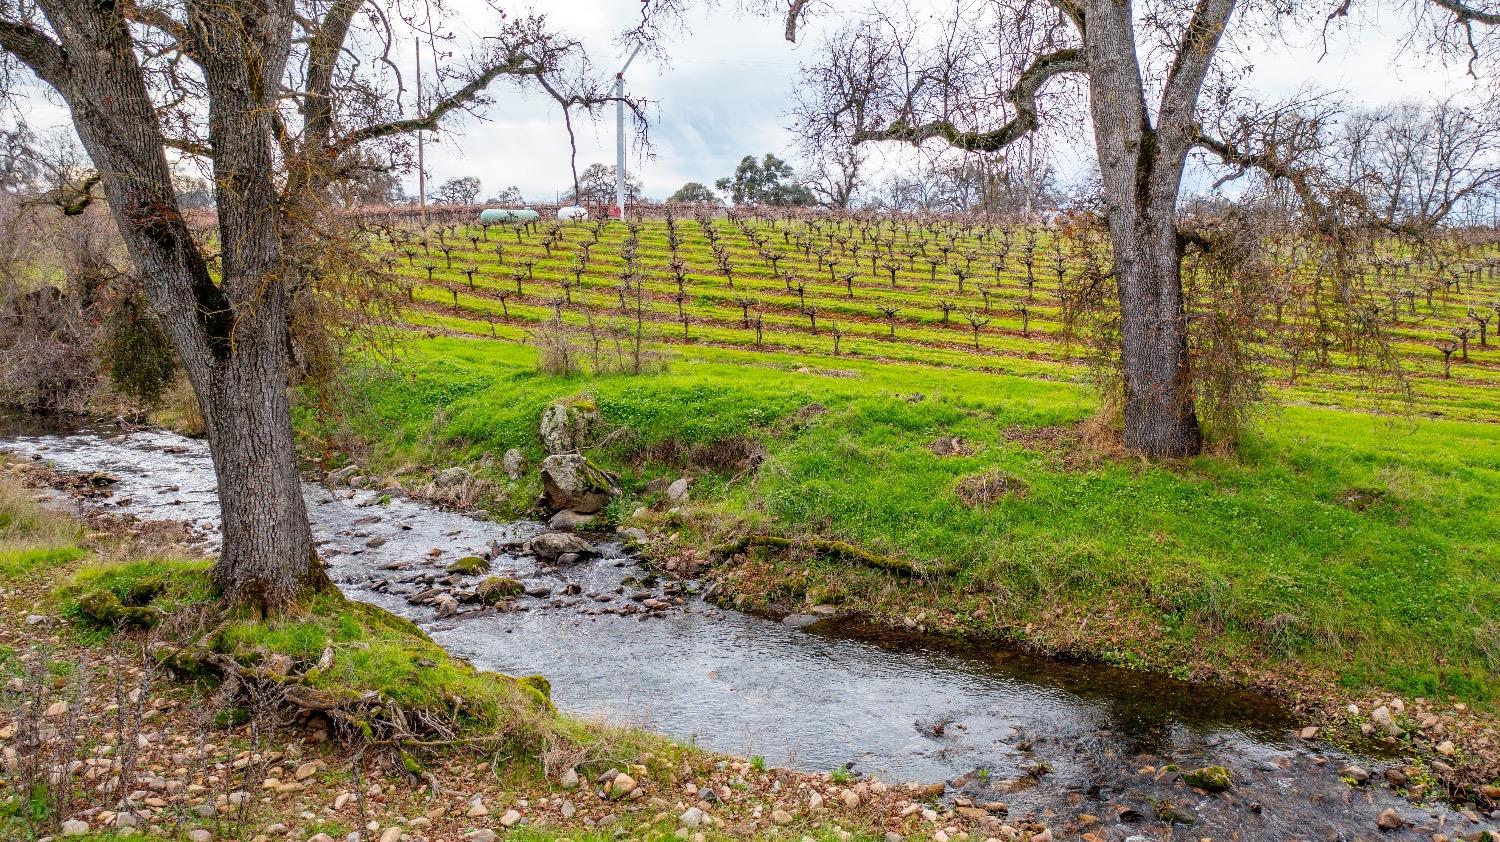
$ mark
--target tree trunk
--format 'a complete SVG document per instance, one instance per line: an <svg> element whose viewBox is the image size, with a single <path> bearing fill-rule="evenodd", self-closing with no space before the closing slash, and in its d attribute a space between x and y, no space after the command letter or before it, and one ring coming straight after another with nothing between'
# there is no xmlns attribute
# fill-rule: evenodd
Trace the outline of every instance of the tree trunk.
<svg viewBox="0 0 1500 842"><path fill-rule="evenodd" d="M1202 447L1202 436L1195 410L1180 270L1181 254L1172 212L1148 207L1139 214L1143 224L1132 230L1112 230L1121 318L1124 442L1129 449L1154 457L1183 456L1198 453Z"/></svg>
<svg viewBox="0 0 1500 842"><path fill-rule="evenodd" d="M1200 0L1188 37L1194 47L1175 64L1165 84L1155 126L1149 113L1135 44L1133 6L1128 0L1095 0L1088 5L1085 47L1089 77L1091 116L1112 243L1120 307L1125 446L1150 457L1185 456L1200 453L1203 441L1195 410L1181 272L1181 247L1176 226L1175 209L1187 153L1193 144L1191 132L1199 89L1221 27L1212 22L1228 18L1233 0Z"/></svg>
<svg viewBox="0 0 1500 842"><path fill-rule="evenodd" d="M283 258L268 97L286 56L248 47L242 40L277 28L254 20L199 20L205 41L219 48L206 63L205 82L211 94L209 135L213 150L223 271L215 281L177 206L156 113L125 22L113 6L69 0L43 0L67 61L58 60L43 76L67 101L81 140L103 179L102 188L133 264L195 390L208 432L221 505L223 542L213 578L227 600L263 611L282 610L302 592L331 584L315 556L297 469L288 398L287 288L298 278Z"/></svg>
<svg viewBox="0 0 1500 842"><path fill-rule="evenodd" d="M233 353L217 366L200 392L220 494L223 544L212 577L229 602L273 610L289 605L303 592L329 584L315 553L299 476L289 409L284 297L278 292L266 294L261 311L237 321Z"/></svg>

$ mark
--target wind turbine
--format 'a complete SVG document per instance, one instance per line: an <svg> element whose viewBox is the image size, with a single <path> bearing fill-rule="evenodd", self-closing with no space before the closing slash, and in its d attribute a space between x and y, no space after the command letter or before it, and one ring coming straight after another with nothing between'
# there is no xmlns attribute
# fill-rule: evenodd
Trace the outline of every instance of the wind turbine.
<svg viewBox="0 0 1500 842"><path fill-rule="evenodd" d="M617 103L617 159L616 204L619 209L619 219L625 221L626 195L626 161L624 75L642 48L638 43L616 75L615 92Z"/></svg>

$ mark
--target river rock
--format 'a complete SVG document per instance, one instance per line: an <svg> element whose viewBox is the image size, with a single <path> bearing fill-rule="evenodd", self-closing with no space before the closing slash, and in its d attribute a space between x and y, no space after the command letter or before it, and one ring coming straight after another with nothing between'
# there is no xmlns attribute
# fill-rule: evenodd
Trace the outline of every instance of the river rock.
<svg viewBox="0 0 1500 842"><path fill-rule="evenodd" d="M546 451L550 454L576 453L590 444L594 432L602 420L594 398L588 395L579 395L552 403L542 413L539 425L539 433Z"/></svg>
<svg viewBox="0 0 1500 842"><path fill-rule="evenodd" d="M509 448L502 457L501 466L507 477L512 480L519 480L524 474L527 461L525 454L518 448Z"/></svg>
<svg viewBox="0 0 1500 842"><path fill-rule="evenodd" d="M616 799L624 798L630 795L637 787L637 781L631 776L623 772L615 775L610 784L610 797Z"/></svg>
<svg viewBox="0 0 1500 842"><path fill-rule="evenodd" d="M514 809L508 809L502 816L499 823L506 828L510 828L521 822L522 816L520 812Z"/></svg>
<svg viewBox="0 0 1500 842"><path fill-rule="evenodd" d="M592 544L573 534L564 532L546 532L533 537L526 545L526 551L548 561L562 561L564 556L573 556L579 558L598 554Z"/></svg>
<svg viewBox="0 0 1500 842"><path fill-rule="evenodd" d="M554 511L567 509L582 514L593 514L603 509L611 499L621 493L613 476L589 462L585 457L577 454L554 454L543 460L540 468L543 487L542 502Z"/></svg>
<svg viewBox="0 0 1500 842"><path fill-rule="evenodd" d="M337 486L347 484L349 480L358 475L361 467L357 464L350 464L328 473L325 477L325 484L332 486Z"/></svg>
<svg viewBox="0 0 1500 842"><path fill-rule="evenodd" d="M446 568L447 572L461 576L469 576L478 575L488 572L490 568L490 562L478 556L466 556L455 561Z"/></svg>
<svg viewBox="0 0 1500 842"><path fill-rule="evenodd" d="M1395 720L1388 706L1382 705L1372 711L1370 717L1372 722L1393 736L1399 736L1402 732L1402 728Z"/></svg>
<svg viewBox="0 0 1500 842"><path fill-rule="evenodd" d="M462 484L469 478L470 474L466 469L459 467L451 467L444 470L438 474L434 481L435 485L439 488L445 489L454 487Z"/></svg>
<svg viewBox="0 0 1500 842"><path fill-rule="evenodd" d="M440 619L450 617L457 613L459 606L458 601L451 596L445 594L437 599L434 604L437 611L437 617Z"/></svg>
<svg viewBox="0 0 1500 842"><path fill-rule="evenodd" d="M678 819L681 826L691 829L696 829L702 824L704 816L704 812L699 808L695 806L687 808Z"/></svg>
<svg viewBox="0 0 1500 842"><path fill-rule="evenodd" d="M71 819L63 822L60 826L61 836L82 836L88 834L90 830L89 824L85 821L75 819Z"/></svg>
<svg viewBox="0 0 1500 842"><path fill-rule="evenodd" d="M587 527L596 520L596 516L592 514L583 514L569 510L560 510L548 522L548 528L555 530L572 530Z"/></svg>
<svg viewBox="0 0 1500 842"><path fill-rule="evenodd" d="M666 496L669 502L675 505L681 504L688 501L689 495L690 481L686 478L679 478L668 485L666 489Z"/></svg>
<svg viewBox="0 0 1500 842"><path fill-rule="evenodd" d="M480 602L487 605L493 605L503 601L508 598L519 596L524 590L522 583L512 577L496 576L491 576L479 584L475 592Z"/></svg>
<svg viewBox="0 0 1500 842"><path fill-rule="evenodd" d="M1398 830L1405 826L1406 823L1402 816L1393 808L1387 808L1381 812L1377 818L1377 826L1383 830Z"/></svg>
<svg viewBox="0 0 1500 842"><path fill-rule="evenodd" d="M1230 773L1224 766L1206 766L1186 772L1183 779L1191 786L1197 787L1211 793L1219 793L1229 789L1232 782Z"/></svg>
<svg viewBox="0 0 1500 842"><path fill-rule="evenodd" d="M1371 777L1369 772L1363 768L1355 764L1350 764L1340 770L1340 776L1358 783L1365 783L1369 781Z"/></svg>

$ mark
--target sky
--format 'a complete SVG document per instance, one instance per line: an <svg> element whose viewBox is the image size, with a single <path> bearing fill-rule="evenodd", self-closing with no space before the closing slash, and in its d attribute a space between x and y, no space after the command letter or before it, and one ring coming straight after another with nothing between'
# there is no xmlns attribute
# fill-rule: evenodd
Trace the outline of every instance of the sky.
<svg viewBox="0 0 1500 842"><path fill-rule="evenodd" d="M735 14L734 0L705 3L688 22L687 32L666 44L666 61L640 56L627 74L627 93L650 102L649 149L630 148L627 168L642 180L647 197L663 198L688 181L712 182L731 173L741 156L772 152L787 158L794 151L786 114L799 64L816 60L819 37L840 20L826 15L804 29L797 45L784 41L781 20ZM1351 104L1376 105L1391 101L1429 98L1474 87L1461 68L1399 53L1397 41L1402 21L1398 12L1369 12L1353 31L1334 36L1326 54L1317 32L1304 37L1301 43L1278 41L1241 59L1253 65L1245 84L1267 97L1288 96L1310 84L1340 93ZM485 197L514 184L532 202L551 202L571 185L568 141L561 114L549 99L502 82L493 89L495 103L481 115L463 115L446 123L447 131L426 147L430 189L450 177L480 177ZM640 15L640 0L552 0L532 7L546 11L556 27L581 40L597 68L611 74L625 58L614 37ZM594 162L615 162L615 122L612 108L603 122L576 120L579 170ZM1053 160L1064 180L1085 170L1090 156L1088 131L1062 126L1052 134L1076 140L1059 144ZM460 40L479 37L495 22L494 13L481 0L453 0L451 22ZM38 128L66 124L66 114L54 103L33 96L26 119ZM888 173L911 159L898 150L876 150L874 171ZM408 192L416 194L415 176L408 179ZM944 0L932 0L933 9L946 8Z"/></svg>

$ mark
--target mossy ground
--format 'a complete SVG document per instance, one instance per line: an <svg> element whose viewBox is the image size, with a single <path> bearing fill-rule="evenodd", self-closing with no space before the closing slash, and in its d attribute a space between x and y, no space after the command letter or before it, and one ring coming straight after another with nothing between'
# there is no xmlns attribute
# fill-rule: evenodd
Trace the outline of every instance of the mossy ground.
<svg viewBox="0 0 1500 842"><path fill-rule="evenodd" d="M499 515L521 512L535 499L534 481L508 482L493 464L511 446L540 457L535 422L549 401L587 391L603 413L605 443L590 455L623 475L628 494L606 513L618 521L650 498L647 480L695 472L692 507L656 522L667 551L703 550L747 529L844 540L937 574L914 582L818 558L766 558L714 573L730 580L750 605L788 608L819 601L947 633L1007 637L1128 665L1246 683L1448 697L1493 709L1500 685L1500 425L1470 421L1378 415L1298 404L1267 408L1237 454L1150 464L1099 450L1081 433L1096 404L1084 386L978 372L825 357L698 348L682 351L661 375L552 377L537 374L535 350L505 341L428 338L406 343L399 363L359 373L348 430L365 445L354 454L372 471L414 480L449 465L467 465L490 483L490 503ZM1028 490L976 508L959 499L964 478L995 471L1020 479ZM743 451L749 439L765 457L754 472L714 463L715 450ZM961 437L973 453L939 457L929 445L948 436Z"/></svg>

